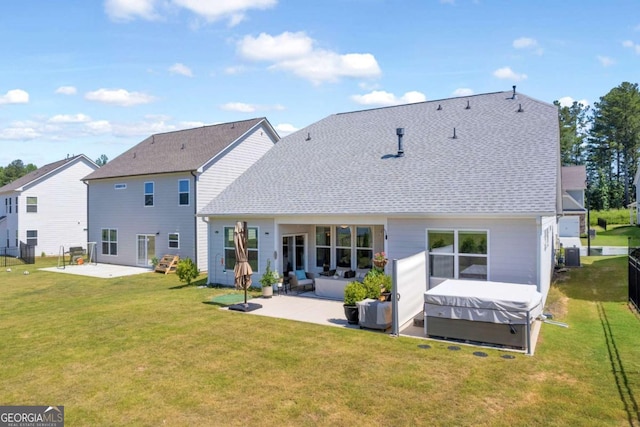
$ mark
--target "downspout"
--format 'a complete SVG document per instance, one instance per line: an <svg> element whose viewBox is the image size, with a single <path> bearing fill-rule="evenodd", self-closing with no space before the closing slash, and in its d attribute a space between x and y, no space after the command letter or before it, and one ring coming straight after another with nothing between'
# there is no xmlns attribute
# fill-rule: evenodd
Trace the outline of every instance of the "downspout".
<svg viewBox="0 0 640 427"><path fill-rule="evenodd" d="M86 229L87 255L89 255L89 249L88 245L89 239L89 229L90 231L89 222L89 203L90 191L90 187L86 180L81 181L86 185L86 224L87 228ZM96 256L95 262L97 262L97 250L95 254L95 258ZM88 259L90 264L92 260ZM97 243L96 241L96 245L97 247Z"/></svg>
<svg viewBox="0 0 640 427"><path fill-rule="evenodd" d="M542 292L541 288L542 266L541 262L542 262L541 244L542 234L542 217L537 215L536 220L536 233L537 237L536 242L536 285L538 292Z"/></svg>
<svg viewBox="0 0 640 427"><path fill-rule="evenodd" d="M193 201L194 235L194 253L195 263L197 267L198 261L198 234L197 211L197 176L192 169L190 172L193 177Z"/></svg>

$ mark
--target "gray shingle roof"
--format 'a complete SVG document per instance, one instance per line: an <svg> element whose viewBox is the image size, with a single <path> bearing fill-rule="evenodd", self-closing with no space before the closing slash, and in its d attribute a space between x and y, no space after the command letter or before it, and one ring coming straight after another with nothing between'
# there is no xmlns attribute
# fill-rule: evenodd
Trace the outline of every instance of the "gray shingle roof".
<svg viewBox="0 0 640 427"><path fill-rule="evenodd" d="M402 214L440 215L445 214L554 214L557 209L559 166L559 133L556 107L519 94L515 100L509 91L331 115L283 139L198 214L205 215L229 215ZM399 127L405 128L404 157L396 157L398 145L396 131Z"/></svg>
<svg viewBox="0 0 640 427"><path fill-rule="evenodd" d="M198 169L261 122L266 122L268 128L272 130L271 126L265 118L256 118L248 120L214 125L152 135L86 177L85 180L175 172L194 171Z"/></svg>
<svg viewBox="0 0 640 427"><path fill-rule="evenodd" d="M587 177L586 172L586 166L582 165L575 166L563 166L561 170L562 182L562 191L573 190L582 190L586 189L586 181Z"/></svg>
<svg viewBox="0 0 640 427"><path fill-rule="evenodd" d="M17 190L26 185L43 177L68 163L72 162L81 158L83 158L91 162L86 156L81 154L45 165L0 188L0 193Z"/></svg>

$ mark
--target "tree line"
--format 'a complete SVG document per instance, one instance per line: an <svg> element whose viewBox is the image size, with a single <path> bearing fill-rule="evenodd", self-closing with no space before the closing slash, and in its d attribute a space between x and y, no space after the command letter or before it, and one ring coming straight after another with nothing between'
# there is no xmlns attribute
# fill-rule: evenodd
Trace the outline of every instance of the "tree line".
<svg viewBox="0 0 640 427"><path fill-rule="evenodd" d="M637 83L623 82L603 96L591 107L575 102L570 106L561 106L558 100L554 102L559 112L561 156L563 166L570 165L586 165L587 175L587 196L589 207L596 210L623 208L635 200L634 178L637 171L640 152L640 94Z"/></svg>

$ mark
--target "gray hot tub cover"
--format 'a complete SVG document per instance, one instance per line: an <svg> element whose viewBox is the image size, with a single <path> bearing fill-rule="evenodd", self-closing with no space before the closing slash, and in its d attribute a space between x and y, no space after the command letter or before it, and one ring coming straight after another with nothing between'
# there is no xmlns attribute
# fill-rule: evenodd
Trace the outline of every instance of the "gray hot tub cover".
<svg viewBox="0 0 640 427"><path fill-rule="evenodd" d="M529 285L498 282L449 279L424 293L424 309L427 316L454 319L458 319L496 323L519 324L526 324L528 311L530 321L535 320L543 311L542 296L535 285Z"/></svg>

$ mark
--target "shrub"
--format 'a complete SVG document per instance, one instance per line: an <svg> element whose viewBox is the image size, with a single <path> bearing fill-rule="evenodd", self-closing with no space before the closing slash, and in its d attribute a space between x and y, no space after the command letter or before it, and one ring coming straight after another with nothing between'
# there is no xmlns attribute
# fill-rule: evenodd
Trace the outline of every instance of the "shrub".
<svg viewBox="0 0 640 427"><path fill-rule="evenodd" d="M344 292L344 304L352 306L356 304L356 302L364 300L367 296L367 291L363 283L357 281L353 281L348 283L345 287Z"/></svg>
<svg viewBox="0 0 640 427"><path fill-rule="evenodd" d="M372 269L372 270L368 272L363 281L363 284L367 292L367 298L378 299L380 296L381 292L391 292L392 286L392 278L388 275L383 272L376 269Z"/></svg>
<svg viewBox="0 0 640 427"><path fill-rule="evenodd" d="M193 261L188 257L179 261L176 269L176 273L180 280L180 281L185 282L187 286L190 286L193 279L197 278L200 273Z"/></svg>

